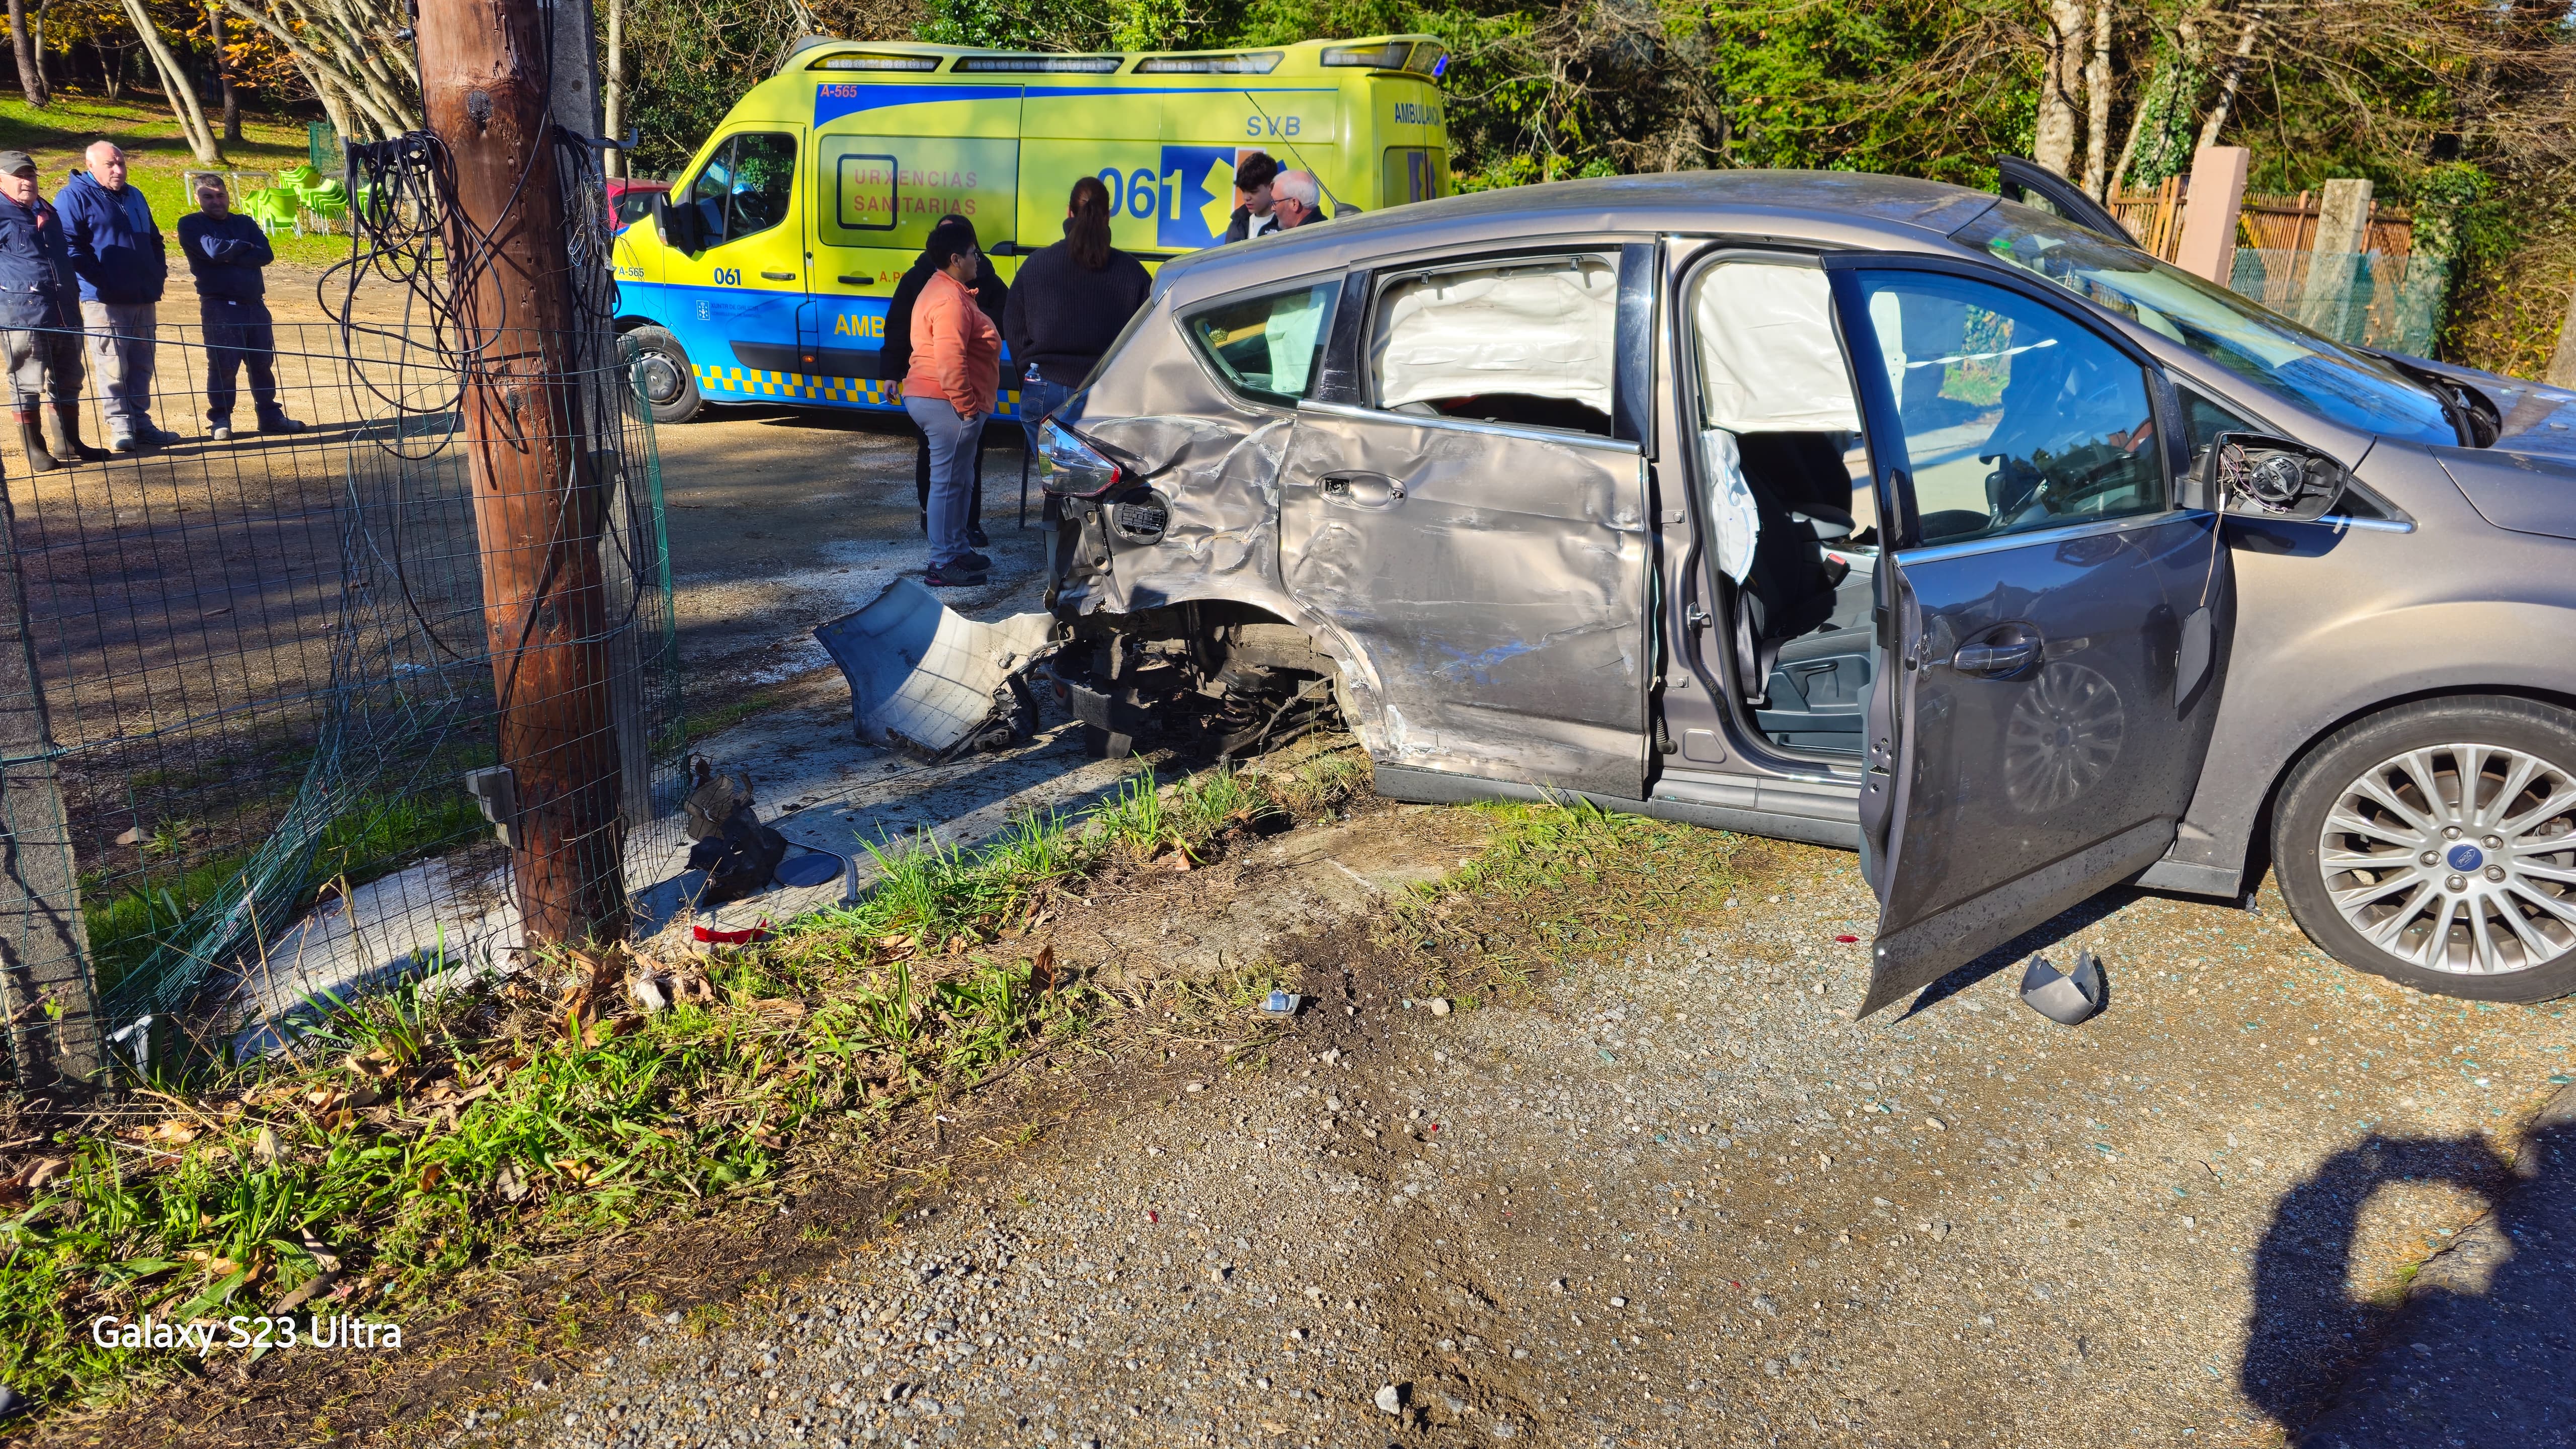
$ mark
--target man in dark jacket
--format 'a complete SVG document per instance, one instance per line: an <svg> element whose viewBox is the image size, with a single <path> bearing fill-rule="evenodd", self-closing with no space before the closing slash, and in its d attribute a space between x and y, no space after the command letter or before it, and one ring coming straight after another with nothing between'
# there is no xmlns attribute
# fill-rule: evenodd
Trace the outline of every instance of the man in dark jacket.
<svg viewBox="0 0 2576 1449"><path fill-rule="evenodd" d="M1264 152L1254 151L1239 160L1235 169L1234 188L1246 200L1233 211L1224 239L1228 242L1241 241L1277 229L1278 218L1274 215L1272 186L1281 169L1279 163Z"/></svg>
<svg viewBox="0 0 2576 1449"><path fill-rule="evenodd" d="M80 293L81 314L89 336L92 364L101 381L111 451L122 452L179 441L179 435L154 426L150 414L157 321L156 310L167 276L166 243L141 192L127 184L124 152L102 139L86 149L87 173L75 173L53 203L62 218Z"/></svg>
<svg viewBox="0 0 2576 1449"><path fill-rule="evenodd" d="M208 366L206 381L210 438L229 440L238 373L247 365L259 433L275 434L303 432L308 425L289 418L277 401L272 320L265 303L262 269L273 260L273 250L256 220L230 212L227 188L219 178L205 177L196 185L199 210L178 221L179 242L190 267L199 299Z"/></svg>
<svg viewBox="0 0 2576 1449"><path fill-rule="evenodd" d="M889 301L877 375L881 380L898 381L908 373L912 356L911 325L915 303L936 269L927 247L899 280ZM974 288L979 308L1000 328L1009 291L979 250L979 276ZM974 452L974 474L965 534L970 549L989 547L990 537L981 526L982 486L980 445ZM916 485L923 530L927 531L930 473L929 443L916 426ZM951 214L934 223L930 240L934 242L953 230L968 245L978 244L973 223L964 216Z"/></svg>
<svg viewBox="0 0 2576 1449"><path fill-rule="evenodd" d="M0 352L12 389L13 416L31 473L68 465L51 454L38 422L38 403L51 391L57 411L76 414L80 382L79 333L61 329L60 297L62 282L56 263L64 251L59 220L38 194L36 163L22 151L0 152L0 330ZM68 397L56 353L69 349Z"/></svg>

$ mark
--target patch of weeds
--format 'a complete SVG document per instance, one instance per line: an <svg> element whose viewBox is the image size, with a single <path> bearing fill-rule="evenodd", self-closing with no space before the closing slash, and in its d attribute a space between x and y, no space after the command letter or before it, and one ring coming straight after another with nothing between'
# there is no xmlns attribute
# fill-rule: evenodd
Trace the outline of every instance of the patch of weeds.
<svg viewBox="0 0 2576 1449"><path fill-rule="evenodd" d="M729 1327L732 1321L730 1312L724 1305L717 1303L703 1303L690 1308L684 1316L683 1325L692 1335L703 1337Z"/></svg>
<svg viewBox="0 0 2576 1449"><path fill-rule="evenodd" d="M1463 1004L1525 994L1575 956L1620 950L1701 917L1744 879L1743 837L1611 812L1578 800L1575 804L1509 803L1475 806L1493 825L1482 851L1439 881L1416 887L1388 914L1380 928L1380 940L1418 961L1420 995L1448 995Z"/></svg>
<svg viewBox="0 0 2576 1449"><path fill-rule="evenodd" d="M43 1403L113 1402L195 1369L174 1352L99 1350L80 1327L101 1314L179 1319L257 1312L302 1289L339 1312L391 1313L454 1297L461 1275L498 1271L722 1194L774 1184L815 1119L865 1134L921 1100L944 1100L1033 1055L1106 1050L1097 1038L1119 1004L1088 982L1002 943L1060 885L1111 864L1210 854L1283 807L1275 778L1216 772L1159 789L1148 772L1086 817L1031 814L984 848L883 845L883 882L857 903L796 919L767 944L650 968L675 974L666 1010L636 1015L625 982L642 965L621 951L560 956L522 979L574 981L563 997L543 997L521 985L423 995L416 982L359 1002L317 1001L292 1054L243 1065L212 1061L155 1082L151 1108L84 1122L0 1170L0 1379ZM1203 986L1171 985L1170 1021L1231 1036L1280 973L1260 967ZM447 826L436 809L355 813L349 847L385 848ZM723 1308L692 1309L693 1332L724 1326ZM172 896L143 921L174 922L185 903ZM572 1320L524 1327L578 1333Z"/></svg>
<svg viewBox="0 0 2576 1449"><path fill-rule="evenodd" d="M1353 801L1372 792L1373 767L1364 751L1351 744L1310 754L1293 762L1265 768L1261 774L1262 787L1273 803L1297 823L1313 822L1339 813Z"/></svg>

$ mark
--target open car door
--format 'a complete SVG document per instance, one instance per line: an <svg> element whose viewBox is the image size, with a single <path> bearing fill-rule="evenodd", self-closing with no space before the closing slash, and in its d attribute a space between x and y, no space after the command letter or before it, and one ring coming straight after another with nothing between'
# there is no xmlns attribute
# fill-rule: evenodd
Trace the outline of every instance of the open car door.
<svg viewBox="0 0 2576 1449"><path fill-rule="evenodd" d="M2144 357L2028 288L1974 265L1829 257L1837 319L1854 365L1888 548L1882 553L1861 815L1865 867L1882 905L1865 1016L2146 867L2166 852L2197 781L2217 704L2229 594L2214 512L2177 503L2182 465L2172 392Z"/></svg>
<svg viewBox="0 0 2576 1449"><path fill-rule="evenodd" d="M2136 245L2136 240L2112 213L2068 179L2029 159L1998 155L1998 193L2005 199L2033 205L2123 244Z"/></svg>

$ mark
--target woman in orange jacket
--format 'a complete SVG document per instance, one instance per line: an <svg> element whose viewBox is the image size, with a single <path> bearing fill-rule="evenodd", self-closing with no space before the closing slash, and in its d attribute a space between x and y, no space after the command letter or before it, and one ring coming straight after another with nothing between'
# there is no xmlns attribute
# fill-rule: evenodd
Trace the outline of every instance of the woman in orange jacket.
<svg viewBox="0 0 2576 1449"><path fill-rule="evenodd" d="M934 587L984 584L993 561L971 549L965 536L968 495L982 426L995 407L999 376L1000 333L978 304L973 289L982 260L971 228L936 228L926 249L935 269L916 302L910 324L911 364L902 384L905 408L929 441L931 484L929 504L930 566L926 581Z"/></svg>

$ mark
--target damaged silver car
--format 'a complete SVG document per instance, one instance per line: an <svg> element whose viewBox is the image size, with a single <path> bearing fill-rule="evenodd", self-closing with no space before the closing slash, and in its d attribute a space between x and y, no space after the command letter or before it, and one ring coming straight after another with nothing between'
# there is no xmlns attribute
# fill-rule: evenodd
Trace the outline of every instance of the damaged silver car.
<svg viewBox="0 0 2576 1449"><path fill-rule="evenodd" d="M2271 864L2300 926L2338 959L2433 993L2528 1002L2576 989L2576 394L2338 345L2060 215L1952 186L1854 174L1732 172L1583 181L1435 201L1200 254L1165 267L1148 307L1044 437L1060 679L1102 749L1161 727L1240 755L1338 713L1372 756L1381 793L1419 802L1577 794L1609 808L1858 850L1883 907L1864 1013L1894 1001L2117 883L2236 898Z"/></svg>

